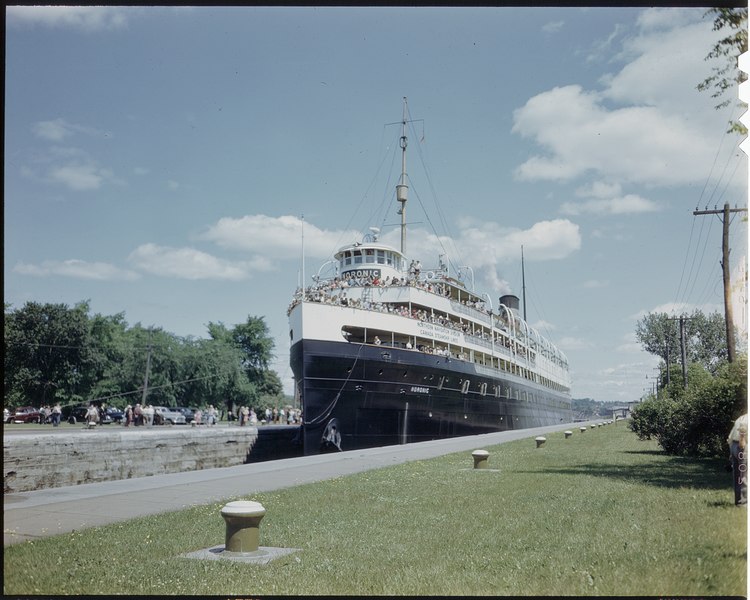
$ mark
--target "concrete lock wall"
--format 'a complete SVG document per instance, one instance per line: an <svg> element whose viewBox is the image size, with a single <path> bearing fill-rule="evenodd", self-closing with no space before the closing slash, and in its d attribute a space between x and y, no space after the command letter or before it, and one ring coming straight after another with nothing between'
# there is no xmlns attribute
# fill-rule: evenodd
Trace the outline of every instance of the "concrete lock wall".
<svg viewBox="0 0 750 600"><path fill-rule="evenodd" d="M245 463L258 435L256 427L218 428L151 429L141 428L123 431L91 430L29 436L3 436L4 458L3 463L4 493L8 493L105 481L109 481L160 474L232 466Z"/></svg>

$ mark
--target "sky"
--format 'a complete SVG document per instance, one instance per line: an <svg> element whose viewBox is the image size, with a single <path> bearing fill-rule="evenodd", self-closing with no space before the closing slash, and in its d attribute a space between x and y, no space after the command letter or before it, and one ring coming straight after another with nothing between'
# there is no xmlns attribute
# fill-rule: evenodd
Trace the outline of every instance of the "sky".
<svg viewBox="0 0 750 600"><path fill-rule="evenodd" d="M505 292L522 296L521 249L523 245L527 320L567 354L574 397L611 402L636 401L653 388L659 360L643 351L635 336L636 323L648 313L723 312L720 218L692 215L695 208L747 204L748 172L739 136L725 131L742 113L736 102L716 111L716 99L695 89L717 63L704 60L718 36L703 8L648 8L86 7L10 7L6 9L4 248L4 299L16 309L29 301L74 304L88 299L92 315L125 313L127 323L162 328L181 336L207 337L208 322L242 323L250 316L263 317L275 342L274 368L291 394L287 308L304 272L306 285L341 246L360 238L372 226L382 228L381 240L399 247L395 183L399 172L398 141L404 96L408 107L409 229L405 252L429 269L444 255L493 304ZM737 216L731 223L732 268L747 261L747 223Z"/></svg>

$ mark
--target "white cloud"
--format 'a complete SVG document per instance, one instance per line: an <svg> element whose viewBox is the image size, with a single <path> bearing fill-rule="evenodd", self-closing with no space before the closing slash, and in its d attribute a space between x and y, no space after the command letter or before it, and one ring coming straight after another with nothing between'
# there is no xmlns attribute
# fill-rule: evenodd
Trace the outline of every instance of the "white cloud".
<svg viewBox="0 0 750 600"><path fill-rule="evenodd" d="M246 261L229 261L192 248L172 248L149 243L140 246L133 251L128 258L129 262L139 269L154 275L193 280L212 279L237 281L247 279L256 271L268 271L272 268L270 263L267 259L260 257Z"/></svg>
<svg viewBox="0 0 750 600"><path fill-rule="evenodd" d="M640 13L638 17L638 24L644 31L672 29L693 23L695 20L695 11L678 8L650 8Z"/></svg>
<svg viewBox="0 0 750 600"><path fill-rule="evenodd" d="M116 281L120 280L131 281L141 277L136 273L126 269L122 269L108 263L100 262L91 262L75 259L71 259L63 261L44 261L37 265L20 262L14 267L14 271L21 274L43 277L54 276L60 276L103 281Z"/></svg>
<svg viewBox="0 0 750 600"><path fill-rule="evenodd" d="M500 263L520 260L520 245L524 245L524 257L535 261L564 259L581 247L581 236L578 225L564 219L538 222L526 230L505 227L493 222L480 222L463 218L458 224L459 233L455 241L445 236L439 237L421 228L411 228L407 242L407 255L422 260L426 270L437 267L437 257L459 247L461 256L470 257L473 269L482 269L486 285L495 292L506 293L510 291L510 285L498 275L496 268ZM298 217L290 216L272 217L264 215L248 215L237 218L222 218L200 237L204 240L213 241L221 247L255 252L272 260L298 260L301 255L302 222ZM362 233L354 231L324 230L305 220L304 227L305 256L322 260L330 258L344 244L361 240ZM394 229L382 235L380 241L397 249L400 245L400 232ZM454 263L454 268L463 265L457 252L448 256Z"/></svg>
<svg viewBox="0 0 750 600"><path fill-rule="evenodd" d="M532 261L564 259L580 248L581 240L579 226L566 219L559 219L537 222L526 230L504 227L494 222L480 222L470 219L464 219L459 222L460 233L456 244L465 256L471 256L473 262L479 267L503 261L517 261L520 257L520 249L523 244L525 258Z"/></svg>
<svg viewBox="0 0 750 600"><path fill-rule="evenodd" d="M593 343L582 338L567 336L559 340L555 345L564 351L591 349L594 345Z"/></svg>
<svg viewBox="0 0 750 600"><path fill-rule="evenodd" d="M92 164L71 164L52 168L49 173L50 180L60 183L75 191L85 191L99 189L104 181L110 180L114 180L112 171L108 169L100 168Z"/></svg>
<svg viewBox="0 0 750 600"><path fill-rule="evenodd" d="M586 184L580 187L576 191L576 195L582 197L604 199L612 198L622 195L622 187L619 183L613 182L595 181Z"/></svg>
<svg viewBox="0 0 750 600"><path fill-rule="evenodd" d="M565 215L574 216L585 214L604 215L614 215L635 214L647 212L653 212L659 210L658 206L654 202L633 194L629 194L622 197L606 199L594 199L583 202L567 202L562 204L560 208L560 212Z"/></svg>
<svg viewBox="0 0 750 600"><path fill-rule="evenodd" d="M549 22L543 25L541 30L547 33L556 33L562 29L564 25L564 21L555 21L553 22Z"/></svg>
<svg viewBox="0 0 750 600"><path fill-rule="evenodd" d="M695 89L701 73L710 72L711 64L704 61L705 54L720 34L712 31L709 21L695 22L696 13L671 9L666 11L647 11L642 17L637 32L620 40L623 50L620 57L630 61L618 72L612 73L601 79L602 90L587 90L578 85L557 87L534 96L514 112L513 132L534 141L541 150L516 168L515 175L522 180L568 181L587 175L602 177L612 185L626 183L650 186L695 184L705 183L714 160L717 127L725 127L729 116L713 110L714 100ZM610 204L593 205L596 210L612 212L623 208ZM654 208L641 198L638 210Z"/></svg>
<svg viewBox="0 0 750 600"><path fill-rule="evenodd" d="M556 326L548 322L543 320L538 320L530 326L538 331L545 331L547 332L556 330L557 328Z"/></svg>
<svg viewBox="0 0 750 600"><path fill-rule="evenodd" d="M648 15L660 15L661 26L646 27L624 41L623 54L632 58L619 72L605 76L602 80L604 98L620 103L655 107L664 115L675 114L684 125L704 127L707 123L695 122L702 114L710 118L709 127L716 123L712 108L715 102L708 94L696 91L697 83L710 73L712 62L705 62L705 56L720 35L713 31L708 19L686 24L676 17L691 14L676 10L648 11L642 14L641 25L649 20Z"/></svg>
<svg viewBox="0 0 750 600"><path fill-rule="evenodd" d="M225 217L210 227L201 239L209 240L225 248L254 251L275 259L300 259L302 250L303 221L298 217L286 215L279 217L272 217L264 215L249 215L237 218ZM361 234L355 231L341 231L321 229L309 222L304 221L304 244L306 257L322 259L330 258L341 245L361 239Z"/></svg>
<svg viewBox="0 0 750 600"><path fill-rule="evenodd" d="M639 353L644 352L643 348L641 344L637 339L635 332L628 332L623 338L623 342L614 349L617 351L629 353Z"/></svg>
<svg viewBox="0 0 750 600"><path fill-rule="evenodd" d="M34 134L38 137L53 141L61 141L66 137L72 135L73 131L71 127L66 123L64 119L59 118L51 121L42 121L35 123L32 127Z"/></svg>
<svg viewBox="0 0 750 600"><path fill-rule="evenodd" d="M651 185L671 185L705 180L707 173L706 162L711 163L708 137L678 117L648 106L634 106L617 109L606 109L602 94L584 91L580 86L572 85L544 92L530 99L525 106L514 111L513 132L532 139L546 150L547 154L533 156L515 170L516 177L522 180L542 180L565 181L591 173L606 177L613 180Z"/></svg>
<svg viewBox="0 0 750 600"><path fill-rule="evenodd" d="M37 137L51 141L58 142L77 133L81 133L91 137L108 138L112 138L112 133L108 131L103 131L93 127L85 125L70 123L61 117L53 120L43 121L38 121L32 125L32 131Z"/></svg>
<svg viewBox="0 0 750 600"><path fill-rule="evenodd" d="M41 26L53 28L66 27L89 32L121 29L127 25L127 20L124 9L119 7L89 6L8 6L6 10L6 17L8 25L22 26Z"/></svg>

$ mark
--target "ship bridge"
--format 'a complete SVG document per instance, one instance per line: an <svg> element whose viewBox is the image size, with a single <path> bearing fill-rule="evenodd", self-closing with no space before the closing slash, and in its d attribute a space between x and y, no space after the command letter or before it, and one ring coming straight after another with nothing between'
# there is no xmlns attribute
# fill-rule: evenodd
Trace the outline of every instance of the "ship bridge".
<svg viewBox="0 0 750 600"><path fill-rule="evenodd" d="M367 279L384 280L388 278L401 278L406 276L407 270L406 259L399 251L389 246L375 242L365 243L356 243L342 247L333 257L338 263L338 270L342 280L358 280Z"/></svg>

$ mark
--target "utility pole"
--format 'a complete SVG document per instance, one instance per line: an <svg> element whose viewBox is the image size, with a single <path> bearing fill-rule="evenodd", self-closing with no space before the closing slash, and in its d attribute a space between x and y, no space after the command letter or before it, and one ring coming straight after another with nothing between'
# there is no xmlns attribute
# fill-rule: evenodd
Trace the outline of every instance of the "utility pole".
<svg viewBox="0 0 750 600"><path fill-rule="evenodd" d="M145 407L148 390L148 383L150 367L152 346L151 345L151 336L152 332L149 332L149 343L147 355L147 359L145 373L143 389L142 400L141 405Z"/></svg>
<svg viewBox="0 0 750 600"><path fill-rule="evenodd" d="M687 377L686 348L685 323L686 318L682 315L679 319L680 334L681 354L682 362L683 384L686 390L688 386Z"/></svg>
<svg viewBox="0 0 750 600"><path fill-rule="evenodd" d="M687 380L687 369L686 346L687 340L685 330L685 322L691 319L683 315L682 314L678 319L674 318L669 318L670 321L679 320L679 329L680 343L681 357L683 381L684 388L687 389L688 385ZM669 339L667 339L667 357L669 357Z"/></svg>
<svg viewBox="0 0 750 600"><path fill-rule="evenodd" d="M731 300L731 292L729 266L729 225L731 213L747 212L748 208L738 208L730 209L729 204L725 203L723 209L706 210L700 211L697 209L693 212L694 216L703 215L722 215L723 228L722 245L722 257L721 264L723 271L724 299L728 360L730 363L735 361L735 344L733 318Z"/></svg>

